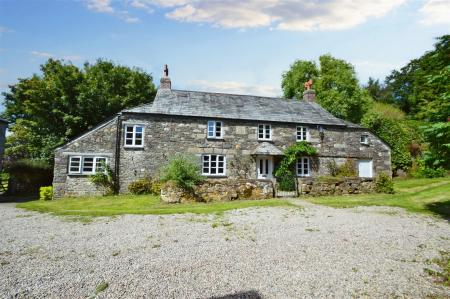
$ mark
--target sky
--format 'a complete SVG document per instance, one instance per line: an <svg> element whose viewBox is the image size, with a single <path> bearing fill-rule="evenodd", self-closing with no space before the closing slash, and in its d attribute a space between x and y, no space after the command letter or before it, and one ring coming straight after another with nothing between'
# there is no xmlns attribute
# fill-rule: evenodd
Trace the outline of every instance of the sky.
<svg viewBox="0 0 450 299"><path fill-rule="evenodd" d="M39 67L50 57L61 59L79 66L103 58L126 66L137 67L153 75L155 84L159 84L164 64L168 64L173 88L271 96L281 96L281 76L295 60L318 60L319 55L330 54L353 64L362 85L370 77L382 79L393 70L402 67L410 60L421 56L424 52L432 49L436 37L450 33L450 0L380 0L376 1L356 0L139 0L0 0L0 92L9 91L8 85L16 83L18 78L25 78L40 72Z"/></svg>

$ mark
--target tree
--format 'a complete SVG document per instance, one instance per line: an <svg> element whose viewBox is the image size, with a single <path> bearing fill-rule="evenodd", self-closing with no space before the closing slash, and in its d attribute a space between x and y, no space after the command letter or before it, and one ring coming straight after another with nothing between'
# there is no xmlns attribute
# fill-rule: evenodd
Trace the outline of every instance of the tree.
<svg viewBox="0 0 450 299"><path fill-rule="evenodd" d="M393 100L391 91L387 88L385 84L381 83L380 83L379 79L375 79L371 77L369 77L367 85L363 87L373 99L378 102L391 103L393 103Z"/></svg>
<svg viewBox="0 0 450 299"><path fill-rule="evenodd" d="M434 169L441 167L446 169L450 169L450 122L443 122L439 123L435 123L424 127L424 137L428 144L428 150L424 154L424 160L427 166Z"/></svg>
<svg viewBox="0 0 450 299"><path fill-rule="evenodd" d="M294 98L301 99L304 89L304 83L310 79L315 80L319 75L319 71L315 62L311 61L307 61L297 60L290 66L290 70L282 74L282 87L284 94L284 98Z"/></svg>
<svg viewBox="0 0 450 299"><path fill-rule="evenodd" d="M303 92L303 84L310 79L315 79L315 87L317 94L317 101L326 109L337 117L359 123L363 114L369 109L372 100L368 92L360 88L353 66L344 60L334 58L330 55L323 55L319 57L320 65L320 69L317 69L316 64L311 61L297 61L291 66L290 70L284 73L282 77L282 86L285 97L289 98L294 96L300 99Z"/></svg>
<svg viewBox="0 0 450 299"><path fill-rule="evenodd" d="M29 78L21 79L14 85L10 86L10 91L2 94L5 96L4 103L6 109L3 116L12 122L11 135L7 138L6 155L12 159L23 158L41 158L52 162L53 151L56 147L88 130L100 122L125 108L151 102L156 94L156 90L152 80L152 76L138 69L117 65L109 61L99 60L94 64L85 63L82 69L60 60L49 59L45 64L41 65L41 75L35 74Z"/></svg>
<svg viewBox="0 0 450 299"><path fill-rule="evenodd" d="M450 54L450 35L445 35L438 38L434 50L428 52L419 58L411 60L408 64L399 70L392 71L385 81L387 88L392 89L393 98L396 104L411 117L418 119L435 122L440 121L446 121L450 113Z"/></svg>

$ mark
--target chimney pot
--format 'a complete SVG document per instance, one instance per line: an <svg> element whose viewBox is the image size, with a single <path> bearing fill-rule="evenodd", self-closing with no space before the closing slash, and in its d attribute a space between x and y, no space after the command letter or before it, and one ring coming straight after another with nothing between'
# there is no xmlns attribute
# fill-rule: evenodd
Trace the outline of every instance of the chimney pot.
<svg viewBox="0 0 450 299"><path fill-rule="evenodd" d="M315 102L316 95L315 90L311 89L308 89L303 92L303 100L307 102Z"/></svg>
<svg viewBox="0 0 450 299"><path fill-rule="evenodd" d="M167 64L164 66L163 75L160 81L160 89L171 90L171 81L169 77L169 70Z"/></svg>

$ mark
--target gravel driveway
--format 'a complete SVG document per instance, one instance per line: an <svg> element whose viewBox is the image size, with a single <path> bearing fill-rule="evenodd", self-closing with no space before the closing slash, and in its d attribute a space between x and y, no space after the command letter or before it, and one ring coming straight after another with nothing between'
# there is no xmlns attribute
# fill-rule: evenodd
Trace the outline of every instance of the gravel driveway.
<svg viewBox="0 0 450 299"><path fill-rule="evenodd" d="M228 212L222 216L210 215L187 215L145 216L129 215L111 218L96 218L92 223L84 223L69 217L59 217L16 209L12 203L0 203L0 293L2 297L27 298L34 297L81 298L93 296L100 298L212 298L312 298L393 297L422 298L428 295L450 298L450 290L434 283L423 268L434 268L427 260L437 257L439 250L450 250L450 225L445 221L404 212L400 209L371 207L351 209L334 209L296 201L305 208L253 208Z"/></svg>

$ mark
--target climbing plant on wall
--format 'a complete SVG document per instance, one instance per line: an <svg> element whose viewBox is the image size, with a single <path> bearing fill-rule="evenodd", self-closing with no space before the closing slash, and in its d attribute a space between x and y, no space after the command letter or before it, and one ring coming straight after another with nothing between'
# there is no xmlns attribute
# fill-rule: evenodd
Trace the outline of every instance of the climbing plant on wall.
<svg viewBox="0 0 450 299"><path fill-rule="evenodd" d="M275 172L275 175L277 179L280 189L286 191L291 191L295 189L295 166L297 159L303 156L317 156L317 150L305 141L301 141L287 148L284 152L283 158L280 162L278 167Z"/></svg>

